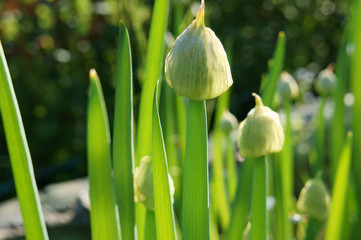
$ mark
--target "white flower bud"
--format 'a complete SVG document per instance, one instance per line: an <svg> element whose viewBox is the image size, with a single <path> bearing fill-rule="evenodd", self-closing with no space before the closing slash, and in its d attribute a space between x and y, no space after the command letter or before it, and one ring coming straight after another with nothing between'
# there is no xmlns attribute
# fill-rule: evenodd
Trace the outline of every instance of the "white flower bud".
<svg viewBox="0 0 361 240"><path fill-rule="evenodd" d="M196 18L187 28L183 33L179 35L167 56L165 63L165 74L167 82L175 91L179 95L187 97L193 100L205 100L214 98L225 92L233 83L229 63L224 49L221 43L212 30L204 26L204 0L199 10Z"/></svg>
<svg viewBox="0 0 361 240"><path fill-rule="evenodd" d="M282 150L284 143L284 132L280 121L279 114L273 111L269 108L263 105L261 98L257 94L253 93L256 101L256 106L250 111L245 119L240 123L238 133L238 138L237 140L241 156L245 158L256 158L262 156L268 155L272 153L278 152Z"/></svg>
<svg viewBox="0 0 361 240"><path fill-rule="evenodd" d="M140 164L134 171L134 201L143 203L148 210L154 211L154 199L153 180L152 161L149 156L146 156L141 159ZM174 201L174 194L175 190L173 181L170 175L168 174L171 198L172 204Z"/></svg>

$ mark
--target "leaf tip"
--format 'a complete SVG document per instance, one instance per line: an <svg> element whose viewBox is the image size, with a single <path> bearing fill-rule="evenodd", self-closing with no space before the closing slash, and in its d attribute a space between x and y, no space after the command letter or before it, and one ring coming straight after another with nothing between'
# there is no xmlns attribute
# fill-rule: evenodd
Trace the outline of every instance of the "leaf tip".
<svg viewBox="0 0 361 240"><path fill-rule="evenodd" d="M119 22L119 27L124 27L125 28L126 27L125 22L121 19Z"/></svg>
<svg viewBox="0 0 361 240"><path fill-rule="evenodd" d="M90 80L98 78L98 77L97 73L95 69L91 69L89 73L89 76Z"/></svg>

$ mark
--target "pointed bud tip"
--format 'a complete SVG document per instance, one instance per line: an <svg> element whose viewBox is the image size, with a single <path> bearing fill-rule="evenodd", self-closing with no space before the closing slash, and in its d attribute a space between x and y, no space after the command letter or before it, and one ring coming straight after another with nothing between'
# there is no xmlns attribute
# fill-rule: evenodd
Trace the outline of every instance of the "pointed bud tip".
<svg viewBox="0 0 361 240"><path fill-rule="evenodd" d="M283 149L284 143L284 131L278 113L273 111L268 107L264 106L260 97L260 96L255 93L251 94L255 97L256 105L253 109L249 111L246 118L241 122L238 129L238 133L237 142L240 152L241 156L245 158L256 158L274 153L279 152Z"/></svg>
<svg viewBox="0 0 361 240"><path fill-rule="evenodd" d="M252 93L252 96L256 98L255 99L256 107L264 106L261 98L258 94L254 93Z"/></svg>
<svg viewBox="0 0 361 240"><path fill-rule="evenodd" d="M196 16L196 20L195 22L197 27L202 26L204 27L204 14L205 4L204 0L202 0L201 4Z"/></svg>
<svg viewBox="0 0 361 240"><path fill-rule="evenodd" d="M334 63L330 63L326 68L328 70L332 72L333 72L335 68L335 64Z"/></svg>

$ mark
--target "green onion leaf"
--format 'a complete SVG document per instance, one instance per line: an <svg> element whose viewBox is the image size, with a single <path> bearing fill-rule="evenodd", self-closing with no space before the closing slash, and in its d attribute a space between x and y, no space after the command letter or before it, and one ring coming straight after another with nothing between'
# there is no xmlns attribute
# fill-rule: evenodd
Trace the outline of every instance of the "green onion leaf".
<svg viewBox="0 0 361 240"><path fill-rule="evenodd" d="M218 126L212 134L213 141L213 145L214 159L212 168L213 176L212 183L214 187L214 191L212 193L213 200L215 201L215 214L219 217L222 229L222 230L226 230L228 226L230 217L230 213L229 204L227 197L226 187L224 179L224 156L222 147L224 147L222 143L225 137L223 133Z"/></svg>
<svg viewBox="0 0 361 240"><path fill-rule="evenodd" d="M332 126L330 129L330 135L331 139L330 143L331 173L331 179L333 184L339 158L342 150L342 146L344 141L345 127L345 110L344 97L346 93L348 76L349 72L349 66L350 62L346 50L349 33L348 28L344 34L341 45L339 50L338 55L335 72L337 79L335 89L332 96L335 105L334 108L334 114L332 120Z"/></svg>
<svg viewBox="0 0 361 240"><path fill-rule="evenodd" d="M349 220L345 218L345 208L348 188L346 187L349 183L349 178L351 161L352 157L352 134L351 131L348 135L341 154L338 167L337 172L335 176L335 180L332 195L332 202L331 209L326 229L326 233L325 240L333 240L342 239L341 235L342 231L343 223Z"/></svg>
<svg viewBox="0 0 361 240"><path fill-rule="evenodd" d="M251 159L245 159L238 176L238 181L237 190L234 202L232 204L231 219L230 224L227 235L227 240L241 239L243 232L247 225L249 208L250 208L251 196L250 194L252 190L252 177L254 161Z"/></svg>
<svg viewBox="0 0 361 240"><path fill-rule="evenodd" d="M120 239L120 232L116 206L112 175L111 162L110 137L108 118L103 95L99 79L95 70L93 68L90 72L90 83L88 109L87 130L87 148L89 185L89 189L91 208L90 214L91 218L91 224L92 240L98 240L108 239L111 240Z"/></svg>
<svg viewBox="0 0 361 240"><path fill-rule="evenodd" d="M160 123L157 98L157 94L159 83L159 81L154 92L153 107L153 145L152 143L153 148L152 152L153 170L154 199L155 203L155 212L157 235L157 240L171 240L176 239L175 225L174 220L173 211L170 192L167 161L162 131Z"/></svg>
<svg viewBox="0 0 361 240"><path fill-rule="evenodd" d="M164 121L162 127L164 131L164 140L167 156L167 160L169 165L169 169L174 169L175 171L171 171L171 175L174 183L175 192L174 197L174 208L179 219L181 219L182 199L182 186L183 174L182 176L183 168L183 161L178 154L177 144L175 143L176 129L176 121L180 120L176 118L176 108L175 99L176 95L173 89L169 87L166 81L162 81L162 87L164 94L164 101L162 101L164 116Z"/></svg>
<svg viewBox="0 0 361 240"><path fill-rule="evenodd" d="M272 64L266 80L265 85L261 92L261 97L265 106L272 106L274 93L275 93L276 88L279 77L283 68L285 55L286 45L286 38L285 33L281 31L278 36L278 39L275 51L273 57Z"/></svg>
<svg viewBox="0 0 361 240"><path fill-rule="evenodd" d="M361 27L361 14L360 16L361 8L361 0L355 0L352 5L351 12L350 22L350 26L352 34L350 46L352 46L354 50L351 57L351 73L350 71L351 90L354 97L353 110L352 130L354 135L353 140L353 152L354 166L353 168L355 177L357 182L358 200L358 220L354 228L354 236L359 236L359 231L361 228L361 212L360 210L361 202L361 138L361 83L360 79L361 73Z"/></svg>
<svg viewBox="0 0 361 240"><path fill-rule="evenodd" d="M115 189L121 228L122 239L135 239L135 215L134 200L133 177L134 154L133 121L133 91L132 87L133 83L130 45L128 32L122 20L119 25L119 33L118 52L117 69L116 84L115 107L114 118L113 151L114 177Z"/></svg>
<svg viewBox="0 0 361 240"><path fill-rule="evenodd" d="M144 82L142 89L140 102L138 123L137 138L137 155L135 165L138 166L140 158L144 156L150 155L152 130L152 109L153 93L158 79L160 75L164 60L164 38L165 32L168 22L169 0L156 0L154 4L154 8L153 10L147 52L146 63L144 75Z"/></svg>
<svg viewBox="0 0 361 240"><path fill-rule="evenodd" d="M265 156L254 159L250 159L247 161L255 161L254 165L253 182L252 196L251 215L251 236L252 240L256 240L267 239L267 211L266 207L267 189L267 160Z"/></svg>
<svg viewBox="0 0 361 240"><path fill-rule="evenodd" d="M1 42L0 43L0 108L9 152L16 189L21 209L27 239L34 239L39 240L48 239L48 235L46 229L36 184L34 174L31 157L20 112L7 63Z"/></svg>

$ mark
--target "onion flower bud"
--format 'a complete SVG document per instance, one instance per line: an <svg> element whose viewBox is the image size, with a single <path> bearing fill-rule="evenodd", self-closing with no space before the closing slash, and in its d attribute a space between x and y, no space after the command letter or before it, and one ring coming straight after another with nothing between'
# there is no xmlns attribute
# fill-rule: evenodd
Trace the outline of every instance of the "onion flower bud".
<svg viewBox="0 0 361 240"><path fill-rule="evenodd" d="M301 190L297 203L297 207L301 212L306 213L315 218L319 220L325 220L328 215L330 204L330 196L323 182L319 179L314 179L306 182L305 186Z"/></svg>
<svg viewBox="0 0 361 240"><path fill-rule="evenodd" d="M336 84L337 79L336 76L333 71L333 65L329 65L326 69L322 70L318 75L315 84L315 88L318 94L327 96L332 94L333 91Z"/></svg>
<svg viewBox="0 0 361 240"><path fill-rule="evenodd" d="M134 201L143 203L145 207L149 210L154 211L154 199L153 180L152 159L148 156L146 156L141 159L140 164L134 171ZM175 190L173 181L170 175L168 174L170 189L171 198L172 204L174 201L174 194Z"/></svg>
<svg viewBox="0 0 361 240"><path fill-rule="evenodd" d="M278 90L282 98L285 99L289 100L297 98L299 93L299 89L297 83L293 77L287 72L285 71L281 73L281 74L278 85Z"/></svg>
<svg viewBox="0 0 361 240"><path fill-rule="evenodd" d="M225 92L233 83L229 63L223 46L212 30L204 26L204 1L202 0L202 4L198 12L195 20L189 25L185 31L181 33L175 41L173 46L166 57L165 66L165 74L168 85L173 88L178 95L187 97L187 98L200 101L215 98Z"/></svg>
<svg viewBox="0 0 361 240"><path fill-rule="evenodd" d="M245 158L256 158L278 152L282 150L284 143L284 132L280 121L279 114L275 112L268 107L264 106L261 99L256 93L251 94L255 97L256 105L248 114L246 118L239 125L237 142L238 144L241 156Z"/></svg>
<svg viewBox="0 0 361 240"><path fill-rule="evenodd" d="M236 117L231 113L229 111L225 111L222 115L220 119L220 126L221 130L227 133L229 133L238 127L238 121Z"/></svg>

